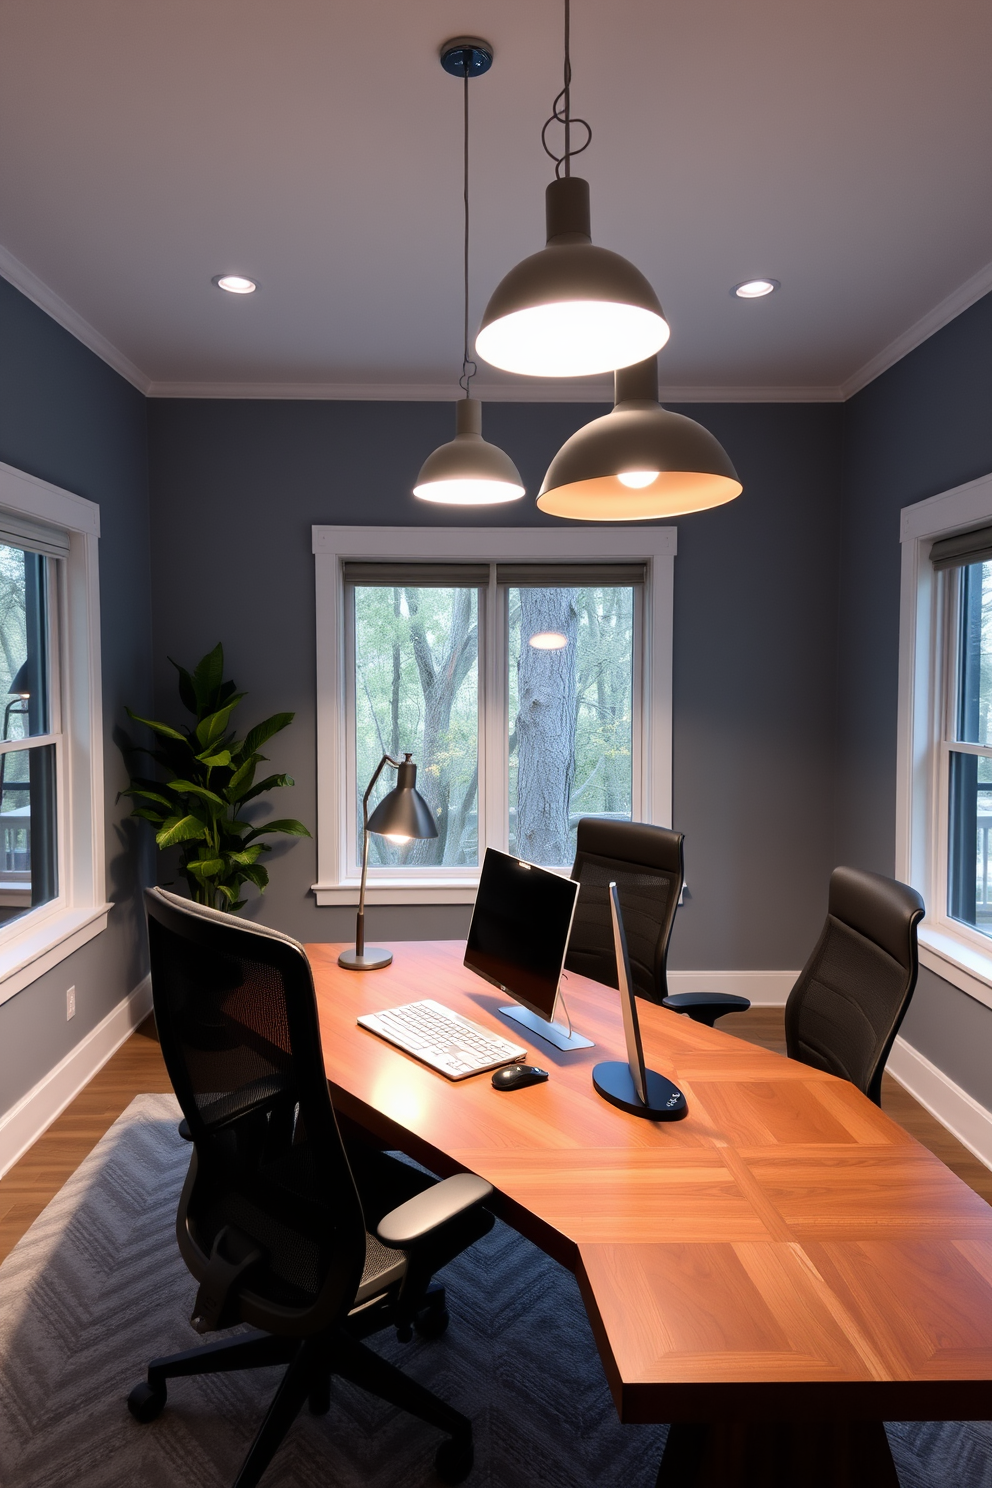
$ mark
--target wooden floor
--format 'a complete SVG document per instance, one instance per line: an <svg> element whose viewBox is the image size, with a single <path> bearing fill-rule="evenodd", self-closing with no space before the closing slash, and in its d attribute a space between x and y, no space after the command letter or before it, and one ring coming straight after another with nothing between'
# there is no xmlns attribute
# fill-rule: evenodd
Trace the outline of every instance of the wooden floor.
<svg viewBox="0 0 992 1488"><path fill-rule="evenodd" d="M136 1094L147 1092L169 1092L171 1088L150 1018L134 1033L55 1122L0 1182L0 1261L5 1256ZM958 1142L888 1075L883 1082L883 1108L988 1202L992 1203L992 1173ZM770 1049L785 1053L783 1010L778 1008L754 1008L744 1014L733 1014L721 1020L720 1028Z"/></svg>

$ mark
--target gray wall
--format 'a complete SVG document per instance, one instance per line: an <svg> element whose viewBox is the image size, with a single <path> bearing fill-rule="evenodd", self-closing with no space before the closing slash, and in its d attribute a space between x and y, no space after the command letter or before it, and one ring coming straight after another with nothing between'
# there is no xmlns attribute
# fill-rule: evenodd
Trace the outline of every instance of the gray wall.
<svg viewBox="0 0 992 1488"><path fill-rule="evenodd" d="M900 559L899 514L901 508L990 472L992 462L992 294L956 318L851 400L844 409L844 489L838 628L838 739L836 860L888 874L894 870L896 735ZM983 1104L992 1108L992 1012L932 974L925 973L904 1025L903 1036Z"/></svg>
<svg viewBox="0 0 992 1488"><path fill-rule="evenodd" d="M0 1114L24 1094L139 983L146 970L137 893L146 850L135 851L130 826L114 798L127 780L111 734L126 701L140 707L149 705L151 654L146 422L144 398L117 374L4 281L0 279L0 460L99 503L101 510L101 600L103 702L106 731L105 767L108 897L115 902L107 931L0 1007ZM65 991L75 984L78 1010L70 1023L65 1017Z"/></svg>
<svg viewBox="0 0 992 1488"><path fill-rule="evenodd" d="M675 663L675 824L686 832L690 898L676 930L672 964L695 968L800 966L820 922L830 855L841 408L741 405L686 409L718 434L738 465L747 494L728 508L680 519L676 582ZM163 401L150 403L156 709L162 717L178 717L170 654L188 666L222 638L232 677L251 694L242 707L247 720L287 707L298 714L291 729L271 742L273 768L289 770L298 784L275 808L315 824L314 593L311 523L558 526L535 509L532 494L517 507L462 514L421 504L409 492L422 458L453 432L452 406L410 403ZM300 841L272 853L272 885L252 913L305 939L346 939L354 930L351 910L317 908L308 889L315 876L313 844ZM486 407L486 433L514 457L531 494L564 437L602 410L584 405L502 405ZM374 908L369 913L369 935L389 939L463 935L468 908Z"/></svg>

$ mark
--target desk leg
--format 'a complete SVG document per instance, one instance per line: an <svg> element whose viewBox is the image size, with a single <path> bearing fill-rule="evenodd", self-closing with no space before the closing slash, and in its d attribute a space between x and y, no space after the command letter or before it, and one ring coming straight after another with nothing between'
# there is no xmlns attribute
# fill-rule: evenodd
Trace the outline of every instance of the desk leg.
<svg viewBox="0 0 992 1488"><path fill-rule="evenodd" d="M882 1422L748 1422L744 1423L672 1424L658 1473L657 1488L754 1488L792 1488L801 1483L806 1488L900 1488Z"/></svg>

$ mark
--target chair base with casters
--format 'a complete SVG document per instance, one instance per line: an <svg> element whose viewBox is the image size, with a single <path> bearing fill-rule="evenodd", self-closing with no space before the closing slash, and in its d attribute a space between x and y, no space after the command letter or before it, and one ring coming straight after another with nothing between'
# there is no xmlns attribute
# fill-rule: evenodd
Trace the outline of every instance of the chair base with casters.
<svg viewBox="0 0 992 1488"><path fill-rule="evenodd" d="M730 1013L747 1011L751 1007L750 999L732 994L701 992L684 992L663 997L661 1005L668 1009L688 1016L694 1021L713 1027L716 1019Z"/></svg>
<svg viewBox="0 0 992 1488"><path fill-rule="evenodd" d="M132 1390L127 1407L136 1421L146 1425L159 1417L167 1402L167 1381L171 1379L286 1364L286 1372L232 1488L255 1488L305 1403L313 1415L324 1415L330 1409L332 1380L335 1374L448 1434L435 1453L435 1470L444 1484L462 1483L473 1466L472 1425L467 1418L370 1349L361 1339L393 1322L392 1309L372 1306L356 1314L347 1327L303 1340L258 1331L152 1360L147 1369L147 1379ZM447 1325L444 1288L432 1286L413 1325L426 1336L437 1337Z"/></svg>

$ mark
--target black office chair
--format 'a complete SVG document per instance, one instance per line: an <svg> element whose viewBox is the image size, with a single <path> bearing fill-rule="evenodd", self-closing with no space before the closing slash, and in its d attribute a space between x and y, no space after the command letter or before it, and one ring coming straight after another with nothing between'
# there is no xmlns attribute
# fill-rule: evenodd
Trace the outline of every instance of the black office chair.
<svg viewBox="0 0 992 1488"><path fill-rule="evenodd" d="M565 967L615 988L618 984L608 888L616 881L626 933L635 992L658 1004L667 993L666 970L667 951L684 876L682 834L645 823L582 818L577 826L577 851L570 876L580 885Z"/></svg>
<svg viewBox="0 0 992 1488"><path fill-rule="evenodd" d="M246 1323L258 1331L153 1361L127 1403L138 1422L153 1421L166 1404L166 1381L174 1377L283 1364L289 1365L234 1486L254 1488L306 1399L318 1415L329 1410L331 1376L340 1375L449 1434L435 1455L438 1474L448 1483L461 1482L473 1464L470 1421L367 1348L362 1339L392 1324L408 1339L414 1326L431 1336L447 1326L443 1288L431 1285L432 1274L491 1228L494 1219L481 1205L492 1187L469 1173L439 1183L410 1165L340 1136L323 1066L313 981L303 948L285 936L153 888L146 893L154 1005L163 1054L194 1148L176 1219L181 1255L199 1285L191 1322L201 1334Z"/></svg>
<svg viewBox="0 0 992 1488"><path fill-rule="evenodd" d="M818 941L789 996L785 1013L788 1056L851 1081L877 1104L881 1104L881 1081L885 1063L914 991L918 974L917 927L926 910L921 896L911 887L883 876L846 867L837 867L830 877L827 918Z"/></svg>

